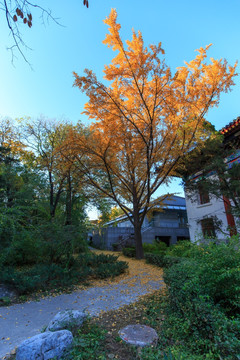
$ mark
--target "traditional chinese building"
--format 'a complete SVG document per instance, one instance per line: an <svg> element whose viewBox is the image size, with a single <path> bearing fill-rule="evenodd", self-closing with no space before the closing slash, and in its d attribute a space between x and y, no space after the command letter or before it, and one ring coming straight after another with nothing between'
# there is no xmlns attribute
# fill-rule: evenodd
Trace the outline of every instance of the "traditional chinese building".
<svg viewBox="0 0 240 360"><path fill-rule="evenodd" d="M187 213L188 215L188 222L191 242L197 240L204 238L214 237L220 240L226 239L226 237L239 231L239 221L238 217L234 216L230 210L232 205L230 200L225 196L217 197L206 192L201 186L201 182L203 175L203 170L189 176L185 189ZM220 133L224 135L223 145L225 150L235 149L232 154L224 158L226 172L235 164L240 162L240 117L239 117L220 130ZM199 186L195 187L195 192L189 191L188 182L192 182L199 183ZM205 176L212 177L217 177L217 173L213 170L208 172Z"/></svg>

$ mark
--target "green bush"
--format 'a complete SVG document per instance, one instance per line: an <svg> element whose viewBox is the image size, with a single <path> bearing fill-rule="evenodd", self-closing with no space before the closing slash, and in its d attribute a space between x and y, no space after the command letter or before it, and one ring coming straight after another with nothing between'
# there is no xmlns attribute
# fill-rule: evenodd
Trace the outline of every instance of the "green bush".
<svg viewBox="0 0 240 360"><path fill-rule="evenodd" d="M85 253L87 254L81 254L77 257L68 257L68 263L65 262L57 264L36 264L31 267L19 268L8 266L1 266L0 275L0 282L7 284L18 291L19 295L33 292L37 290L45 290L57 288L71 287L73 285L79 283L85 283L89 277L101 278L114 277L124 272L128 266L126 262L121 261L117 261L118 256L100 254L100 255Z"/></svg>
<svg viewBox="0 0 240 360"><path fill-rule="evenodd" d="M112 243L112 247L113 251L117 251L119 248L119 243Z"/></svg>
<svg viewBox="0 0 240 360"><path fill-rule="evenodd" d="M186 276L192 278L193 276L192 282L201 284L202 292L203 294L207 294L213 300L214 304L221 306L224 311L232 315L240 315L240 256L239 243L235 241L232 241L228 244L222 243L218 245L211 243L204 246L198 246L198 256L196 256L196 252L194 249L190 262L186 262L175 269L184 283L186 280ZM165 281L173 286L178 277L175 273L175 279L173 274L166 272L165 275Z"/></svg>
<svg viewBox="0 0 240 360"><path fill-rule="evenodd" d="M187 259L182 258L181 262L176 264L165 270L164 279L168 289L166 307L165 309L167 321L164 323L166 336L184 343L196 355L204 355L206 359L216 359L220 358L232 360L239 359L240 347L240 260L239 242L232 241L228 244L222 243L218 245L211 243L207 245L198 246L198 249L193 247L188 254L190 257Z"/></svg>
<svg viewBox="0 0 240 360"><path fill-rule="evenodd" d="M164 255L165 254L167 249L167 245L163 242L160 242L154 241L154 243L152 244L147 243L143 243L143 247L144 253L152 253Z"/></svg>
<svg viewBox="0 0 240 360"><path fill-rule="evenodd" d="M84 266L96 267L100 265L101 264L105 264L114 263L117 261L118 257L118 256L106 254L84 253L86 254L79 254L77 258L79 265Z"/></svg>
<svg viewBox="0 0 240 360"><path fill-rule="evenodd" d="M136 249L133 247L125 247L127 248L123 248L122 251L123 255L124 255L128 257L135 257L136 255Z"/></svg>
<svg viewBox="0 0 240 360"><path fill-rule="evenodd" d="M66 259L70 256L75 253L80 253L88 251L87 242L79 235L77 227L73 226L61 226L57 223L52 222L39 226L36 232L36 238L38 238L41 243L41 248L42 250L41 255L44 262L53 263L57 263L62 262L62 256Z"/></svg>
<svg viewBox="0 0 240 360"><path fill-rule="evenodd" d="M123 261L118 261L114 263L102 264L99 265L94 272L94 275L98 278L102 278L102 279L110 277L114 277L119 275L125 271L128 267L127 263Z"/></svg>
<svg viewBox="0 0 240 360"><path fill-rule="evenodd" d="M76 268L68 269L64 268L59 265L55 264L38 264L29 269L25 269L19 270L13 267L5 267L1 270L0 275L0 281L8 285L9 285L17 291L19 295L31 293L38 290L47 290L57 288L71 287L73 285L77 283L85 281L88 276L92 274L91 268L83 267L85 268Z"/></svg>
<svg viewBox="0 0 240 360"><path fill-rule="evenodd" d="M146 262L161 267L166 267L166 268L170 267L175 264L181 261L182 259L177 257L169 256L165 256L161 254L147 253L145 255Z"/></svg>
<svg viewBox="0 0 240 360"><path fill-rule="evenodd" d="M157 248L159 252L163 253L167 253L166 252L168 248L166 244L167 243L162 242L164 241L159 241L155 240L154 243L154 244Z"/></svg>
<svg viewBox="0 0 240 360"><path fill-rule="evenodd" d="M78 329L77 333L74 333L74 338L73 345L69 351L64 357L65 360L82 360L86 359L91 360L102 360L107 359L105 349L105 343L106 335L107 331L101 328L96 325L90 324L89 321L85 321L82 327Z"/></svg>
<svg viewBox="0 0 240 360"><path fill-rule="evenodd" d="M153 244L145 243L143 243L143 248L144 254L149 253L154 254L158 254L163 256L166 252L167 246L165 243L161 242L154 242ZM136 248L132 246L133 247L126 247L122 249L123 256L124 255L128 257L135 257L136 255Z"/></svg>
<svg viewBox="0 0 240 360"><path fill-rule="evenodd" d="M13 265L18 266L37 263L40 261L41 247L40 242L34 237L32 232L24 230L16 234L14 239L9 247L5 248L2 253L2 263L6 265Z"/></svg>
<svg viewBox="0 0 240 360"><path fill-rule="evenodd" d="M190 240L184 240L177 242L177 244L172 245L168 248L167 249L166 254L167 252L167 255L175 257L186 257L191 256L191 254L197 245L192 243Z"/></svg>
<svg viewBox="0 0 240 360"><path fill-rule="evenodd" d="M13 216L8 215L4 213L2 213L2 209L1 208L0 215L0 237L1 241L0 244L0 248L1 250L9 246L14 238L14 237L18 231L17 227L16 226L16 221L15 221Z"/></svg>
<svg viewBox="0 0 240 360"><path fill-rule="evenodd" d="M157 248L154 244L144 243L143 242L143 247L144 253L149 252L147 253L152 253L157 252Z"/></svg>

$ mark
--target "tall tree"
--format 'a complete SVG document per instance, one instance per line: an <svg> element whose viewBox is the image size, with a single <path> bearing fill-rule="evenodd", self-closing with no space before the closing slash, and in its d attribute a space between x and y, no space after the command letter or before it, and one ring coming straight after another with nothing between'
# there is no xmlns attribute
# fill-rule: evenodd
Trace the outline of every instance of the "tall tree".
<svg viewBox="0 0 240 360"><path fill-rule="evenodd" d="M168 183L170 178L174 173L176 165L181 158L196 142L201 141L204 137L203 125L205 116L209 108L218 104L221 93L228 91L233 84L236 65L228 66L225 60L212 60L208 65L206 60L208 47L199 49L196 58L183 66L179 67L176 73L172 75L170 68L166 65L163 57L164 53L161 44L145 47L141 32L133 32L132 40L128 40L125 47L119 33L121 26L117 22L117 12L113 9L105 22L109 27L109 32L106 36L104 43L118 53L113 59L111 64L105 66L104 73L109 86L99 81L94 73L90 70L85 70L85 76L79 76L75 72L75 86L88 95L89 100L85 107L85 114L96 121L91 125L89 133L85 136L73 132L71 138L72 146L75 150L77 159L85 173L89 183L105 195L113 199L128 217L134 227L137 259L143 257L141 230L144 217L150 209L152 196L161 185Z"/></svg>
<svg viewBox="0 0 240 360"><path fill-rule="evenodd" d="M76 203L77 202L83 203L82 199L83 195L82 191L83 187L82 176L76 174L76 170L74 162L74 158L69 151L67 157L65 153L66 151L64 143L66 138L72 126L65 121L59 121L41 118L40 119L23 122L23 131L25 135L25 141L28 147L32 150L33 154L32 158L33 166L43 171L47 176L48 182L50 215L52 219L55 217L57 207L60 206L60 199L61 201L61 207L64 199L65 209L65 225L72 225L72 210Z"/></svg>
<svg viewBox="0 0 240 360"><path fill-rule="evenodd" d="M68 124L42 118L40 118L35 121L27 121L24 125L24 130L26 144L33 152L35 165L47 174L49 187L49 206L51 219L55 217L56 209L63 192L65 191L65 185L68 179L69 184L69 170L71 166L70 162L67 164L63 160L59 148L61 144L65 139L68 128Z"/></svg>

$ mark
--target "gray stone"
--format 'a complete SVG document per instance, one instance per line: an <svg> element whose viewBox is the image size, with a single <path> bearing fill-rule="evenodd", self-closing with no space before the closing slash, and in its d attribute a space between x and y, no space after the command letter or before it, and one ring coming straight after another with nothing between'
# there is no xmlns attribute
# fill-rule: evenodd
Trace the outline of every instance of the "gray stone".
<svg viewBox="0 0 240 360"><path fill-rule="evenodd" d="M16 360L47 360L55 358L58 359L62 356L65 350L71 345L73 340L73 336L71 332L67 330L61 330L63 331L50 332L46 332L35 336L31 338L26 340L17 348L16 355Z"/></svg>
<svg viewBox="0 0 240 360"><path fill-rule="evenodd" d="M83 312L76 310L65 310L67 311L62 311L57 313L53 319L51 320L46 329L46 331L55 331L65 329L70 329L74 326L76 326L80 327L85 319L87 315Z"/></svg>
<svg viewBox="0 0 240 360"><path fill-rule="evenodd" d="M8 298L13 299L17 296L17 292L12 289L11 290L8 286L1 284L0 285L0 299L3 298Z"/></svg>
<svg viewBox="0 0 240 360"><path fill-rule="evenodd" d="M124 341L129 344L142 347L150 345L156 345L158 340L158 336L155 330L149 326L137 324L138 325L129 325L119 331L119 335L123 341Z"/></svg>

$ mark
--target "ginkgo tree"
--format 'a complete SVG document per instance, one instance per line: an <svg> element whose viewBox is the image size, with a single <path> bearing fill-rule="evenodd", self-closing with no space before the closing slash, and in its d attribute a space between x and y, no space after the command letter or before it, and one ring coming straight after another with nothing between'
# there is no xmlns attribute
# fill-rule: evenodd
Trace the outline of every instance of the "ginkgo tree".
<svg viewBox="0 0 240 360"><path fill-rule="evenodd" d="M207 60L207 51L210 46L199 49L195 59L178 68L174 75L166 64L164 58L164 51L161 44L145 47L141 32L133 31L132 38L124 44L120 35L121 26L117 22L117 12L112 9L110 15L104 21L109 27L109 31L103 43L117 52L110 65L106 65L104 69L104 82L99 81L91 70L85 69L85 77L74 73L75 80L74 85L89 97L89 101L85 105L85 113L89 118L95 120L90 127L90 131L82 134L73 131L69 137L69 142L76 155L77 160L89 183L105 196L112 198L128 217L134 227L137 258L143 258L143 253L141 231L143 220L147 213L155 203L151 201L153 195L160 186L168 183L175 170L177 163L198 141L202 141L206 133L204 129L205 116L209 108L218 105L221 92L228 92L234 83L233 79L236 74L236 64L232 66L228 65L226 60Z"/></svg>

